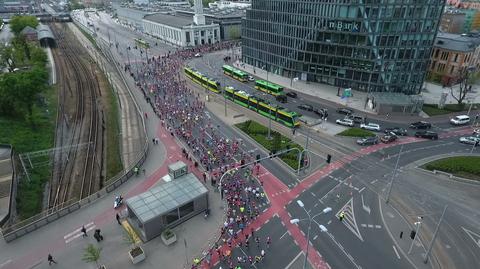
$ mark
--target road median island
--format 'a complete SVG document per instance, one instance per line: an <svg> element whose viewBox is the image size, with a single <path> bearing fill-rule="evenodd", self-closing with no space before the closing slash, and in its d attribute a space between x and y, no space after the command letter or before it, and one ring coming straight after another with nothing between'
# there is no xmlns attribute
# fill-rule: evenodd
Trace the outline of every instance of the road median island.
<svg viewBox="0 0 480 269"><path fill-rule="evenodd" d="M438 104L424 104L422 109L427 115L432 116L443 115L460 112L468 110L470 105L462 104L447 104L442 108L438 108ZM480 104L473 104L471 108L476 109L480 106Z"/></svg>
<svg viewBox="0 0 480 269"><path fill-rule="evenodd" d="M437 160L424 164L422 168L432 171L436 170L445 172L450 173L454 176L480 181L480 156L458 156L454 157L449 157Z"/></svg>
<svg viewBox="0 0 480 269"><path fill-rule="evenodd" d="M361 137L363 138L368 137L375 136L375 133L372 132L367 130L362 129L355 127L344 130L336 135L339 135L337 136L356 137Z"/></svg>
<svg viewBox="0 0 480 269"><path fill-rule="evenodd" d="M272 139L267 139L268 133L268 127L266 127L257 122L250 120L243 122L234 125L258 143L264 147L267 151L272 152L277 152L293 148L298 148L301 152L304 148L302 147L288 138L275 131L271 130L271 135ZM289 152L278 157L282 160L282 161L295 170L298 168L298 152L293 150Z"/></svg>

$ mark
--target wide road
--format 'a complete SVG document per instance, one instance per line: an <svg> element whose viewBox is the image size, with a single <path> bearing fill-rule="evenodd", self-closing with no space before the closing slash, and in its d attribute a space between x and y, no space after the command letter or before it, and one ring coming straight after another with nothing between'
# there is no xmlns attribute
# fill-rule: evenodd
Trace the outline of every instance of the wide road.
<svg viewBox="0 0 480 269"><path fill-rule="evenodd" d="M313 225L311 237L313 245L333 268L398 268L411 268L410 263L402 256L398 247L392 240L385 226L380 208L387 191L400 147L396 146L384 150L384 154L374 153L356 160L335 171L314 185L298 197L305 205L306 210L314 214L326 207L332 207L335 214L320 216L315 220L329 228L327 233L321 233L317 225ZM418 233L423 233L422 239L430 239L436 224L439 220L444 204L449 206L438 235L434 250L437 256L431 260L436 268L440 263L442 268L474 268L480 263L478 241L480 219L478 204L480 200L480 186L441 179L416 169L411 163L435 155L456 152L466 153L471 147L458 143L456 136L437 141L426 141L404 145L399 161L399 171L392 189L391 204L402 213L408 221L414 221L418 215L423 217L422 230ZM408 258L417 264L428 243L423 240L423 245L414 245L412 253ZM306 218L306 213L293 201L286 207L293 218ZM346 218L341 223L335 216L341 211L345 212ZM403 240L406 244L412 241L408 238L410 231L406 227ZM303 222L300 226L305 234L307 233L307 223Z"/></svg>

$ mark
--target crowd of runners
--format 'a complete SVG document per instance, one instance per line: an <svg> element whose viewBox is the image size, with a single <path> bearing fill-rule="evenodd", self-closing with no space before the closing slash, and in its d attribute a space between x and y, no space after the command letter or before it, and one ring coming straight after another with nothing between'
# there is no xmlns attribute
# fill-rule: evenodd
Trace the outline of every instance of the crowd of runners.
<svg viewBox="0 0 480 269"><path fill-rule="evenodd" d="M239 44L229 42L225 42L212 45L207 45L192 49L178 50L162 56L152 57L141 63L133 66L126 65L125 69L135 80L137 85L142 92L146 100L152 107L164 127L174 136L181 140L189 148L183 150L184 156L198 166L199 162L205 168L204 181L209 177L211 186L221 189L221 196L226 199L227 206L225 223L222 228L219 240L206 254L202 259L197 258L193 260L192 268L200 268L201 264L210 266L211 260L215 258L228 268L237 269L260 262L264 257L270 243L270 238L261 239L254 236L254 231L247 231L248 224L259 215L261 206L267 204L267 199L260 182L254 178L254 174L259 172L259 165L254 165L232 171L219 182L224 173L253 160L253 156L242 149L242 141L235 139L224 137L205 109L205 104L200 96L187 87L187 83L180 73L186 60L201 54L219 50L232 49ZM233 257L232 252L235 247L251 248L256 243L256 254ZM158 139L154 138L152 142L157 145ZM143 115L148 119L148 112Z"/></svg>

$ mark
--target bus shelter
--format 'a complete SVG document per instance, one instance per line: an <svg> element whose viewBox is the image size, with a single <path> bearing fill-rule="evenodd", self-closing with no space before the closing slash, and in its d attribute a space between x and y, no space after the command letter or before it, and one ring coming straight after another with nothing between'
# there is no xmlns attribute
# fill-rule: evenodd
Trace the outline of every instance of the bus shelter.
<svg viewBox="0 0 480 269"><path fill-rule="evenodd" d="M208 207L208 190L193 173L176 173L169 168L171 181L160 184L143 193L125 200L128 214L127 220L137 232L143 241L148 241L160 235L165 229L174 227L194 216L205 211ZM186 172L186 165L180 168Z"/></svg>

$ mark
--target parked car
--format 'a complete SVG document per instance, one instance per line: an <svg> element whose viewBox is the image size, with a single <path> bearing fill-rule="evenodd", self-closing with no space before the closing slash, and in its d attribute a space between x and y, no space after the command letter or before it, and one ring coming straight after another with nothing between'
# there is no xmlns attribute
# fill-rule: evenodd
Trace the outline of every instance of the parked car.
<svg viewBox="0 0 480 269"><path fill-rule="evenodd" d="M352 114L354 115L349 115L348 118L352 119L355 123L359 123L360 124L365 122L365 117L361 116L362 115L358 115Z"/></svg>
<svg viewBox="0 0 480 269"><path fill-rule="evenodd" d="M474 129L472 133L472 135L480 135L480 129Z"/></svg>
<svg viewBox="0 0 480 269"><path fill-rule="evenodd" d="M469 123L470 121L470 117L466 115L459 115L449 120L452 125L464 125Z"/></svg>
<svg viewBox="0 0 480 269"><path fill-rule="evenodd" d="M362 138L357 140L356 143L363 146L368 145L372 145L380 143L377 136L372 136L370 137Z"/></svg>
<svg viewBox="0 0 480 269"><path fill-rule="evenodd" d="M299 109L309 111L313 111L314 107L313 109L313 106L306 104L302 104L298 106Z"/></svg>
<svg viewBox="0 0 480 269"><path fill-rule="evenodd" d="M434 140L437 140L438 138L438 134L436 132L428 131L419 131L414 134L415 137L424 138L426 138Z"/></svg>
<svg viewBox="0 0 480 269"><path fill-rule="evenodd" d="M324 108L320 108L322 109L314 109L314 111L313 112L319 116L323 119L323 118L327 118L328 116L328 110Z"/></svg>
<svg viewBox="0 0 480 269"><path fill-rule="evenodd" d="M432 127L431 123L424 121L418 121L420 122L415 122L409 125L411 126L408 127L415 129L430 129Z"/></svg>
<svg viewBox="0 0 480 269"><path fill-rule="evenodd" d="M480 143L480 138L478 137L472 136L468 136L470 137L461 137L459 138L459 142L462 143L473 145L479 143Z"/></svg>
<svg viewBox="0 0 480 269"><path fill-rule="evenodd" d="M396 127L392 127L390 128L386 128L384 131L386 134L393 133L398 136L404 136L408 135L408 131L404 128Z"/></svg>
<svg viewBox="0 0 480 269"><path fill-rule="evenodd" d="M297 98L297 93L293 92L288 92L285 94L289 97L293 98Z"/></svg>
<svg viewBox="0 0 480 269"><path fill-rule="evenodd" d="M371 123L362 123L361 125L360 123L360 128L363 129L364 129L372 131L380 131L381 129L379 124Z"/></svg>
<svg viewBox="0 0 480 269"><path fill-rule="evenodd" d="M284 95L278 95L277 97L276 95L276 100L282 103L287 103L287 97Z"/></svg>
<svg viewBox="0 0 480 269"><path fill-rule="evenodd" d="M398 139L397 135L395 133L391 132L389 133L388 133L382 136L380 139L383 143L389 143L393 142Z"/></svg>
<svg viewBox="0 0 480 269"><path fill-rule="evenodd" d="M197 53L193 56L197 57L201 57L203 56L199 53Z"/></svg>
<svg viewBox="0 0 480 269"><path fill-rule="evenodd" d="M336 112L340 114L343 114L348 115L353 114L353 111L351 109L345 108L337 108Z"/></svg>
<svg viewBox="0 0 480 269"><path fill-rule="evenodd" d="M249 75L248 77L248 81L252 82L256 80L255 79L253 76Z"/></svg>
<svg viewBox="0 0 480 269"><path fill-rule="evenodd" d="M350 119L345 118L343 119L337 119L336 122L337 124L347 126L352 127L354 126L354 122Z"/></svg>

